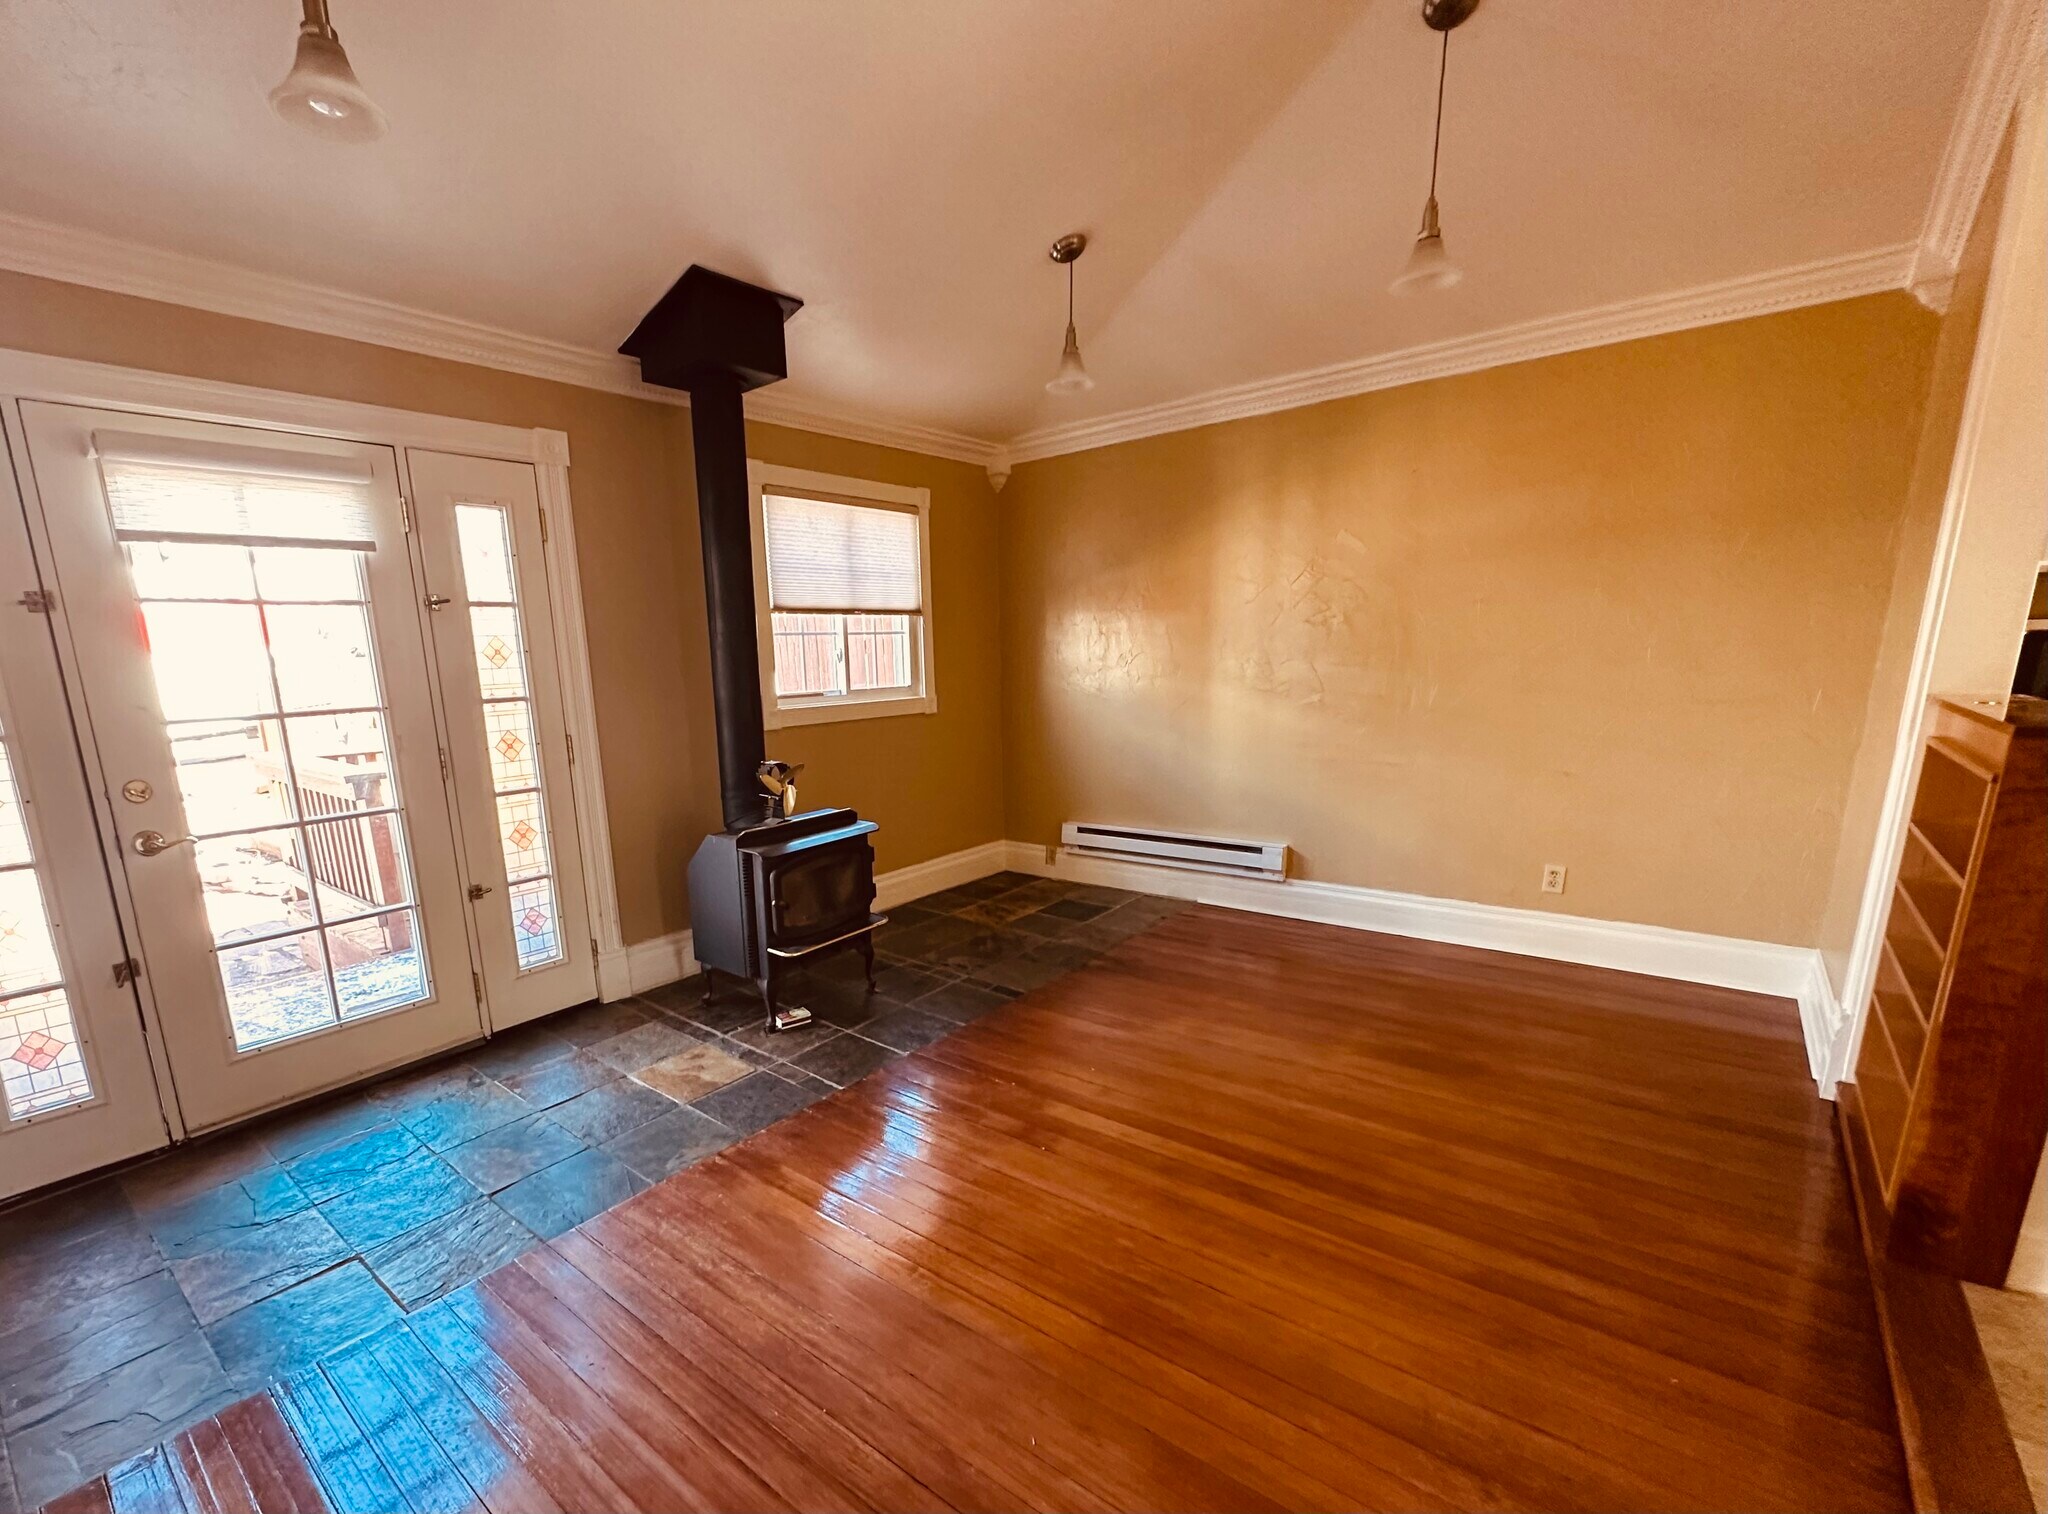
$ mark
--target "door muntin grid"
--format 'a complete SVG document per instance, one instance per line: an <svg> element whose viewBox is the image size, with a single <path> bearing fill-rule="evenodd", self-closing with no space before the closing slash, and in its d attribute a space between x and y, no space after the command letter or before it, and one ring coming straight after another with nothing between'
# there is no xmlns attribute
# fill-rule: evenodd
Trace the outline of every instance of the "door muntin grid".
<svg viewBox="0 0 2048 1514"><path fill-rule="evenodd" d="M62 969L47 887L38 866L26 795L16 774L5 728L0 725L0 1110L7 1123L18 1123L89 1103L96 1097L80 1028Z"/></svg>
<svg viewBox="0 0 2048 1514"><path fill-rule="evenodd" d="M249 1052L430 999L431 989L368 599L363 553L354 549L130 539L124 545L185 811L212 944L237 1052Z"/></svg>
<svg viewBox="0 0 2048 1514"><path fill-rule="evenodd" d="M523 619L519 602L510 510L494 503L458 502L453 507L459 561L483 716L483 735L497 837L505 867L506 897L520 973L562 962L567 954L560 927L560 911Z"/></svg>

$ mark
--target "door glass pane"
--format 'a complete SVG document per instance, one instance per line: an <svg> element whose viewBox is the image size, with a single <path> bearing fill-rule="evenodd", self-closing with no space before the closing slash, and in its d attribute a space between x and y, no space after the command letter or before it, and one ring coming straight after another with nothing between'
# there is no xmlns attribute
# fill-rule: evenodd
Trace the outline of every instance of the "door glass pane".
<svg viewBox="0 0 2048 1514"><path fill-rule="evenodd" d="M218 603L174 599L171 568L192 545L132 539L125 543L147 627L152 664L163 702L197 868L236 1044L243 1051L337 1024L345 1019L422 1002L431 992L414 912L406 834L368 612L363 554L350 547L207 546L209 553L239 555L238 571L218 556L204 566Z"/></svg>
<svg viewBox="0 0 2048 1514"><path fill-rule="evenodd" d="M329 956L335 964L335 980L342 1018L352 1018L416 1001L426 993L425 967L417 939L417 918L411 909L392 911L327 928Z"/></svg>
<svg viewBox="0 0 2048 1514"><path fill-rule="evenodd" d="M288 711L362 708L377 704L377 686L365 609L362 604L270 605L265 612L282 708Z"/></svg>
<svg viewBox="0 0 2048 1514"><path fill-rule="evenodd" d="M139 594L151 599L182 600L201 599L249 600L252 590L248 552L240 546L203 543L153 541L136 543L129 556Z"/></svg>
<svg viewBox="0 0 2048 1514"><path fill-rule="evenodd" d="M515 555L508 511L497 505L459 504L454 507L458 547L483 706L485 754L492 783L508 886L506 895L520 971L561 961L565 955L558 926L548 825L514 565Z"/></svg>
<svg viewBox="0 0 2048 1514"><path fill-rule="evenodd" d="M0 1094L6 1116L18 1120L91 1099L93 1093L79 1034L64 987L53 934L30 840L22 792L15 776L4 732L0 732Z"/></svg>
<svg viewBox="0 0 2048 1514"><path fill-rule="evenodd" d="M297 930L314 923L310 887L295 829L277 829L195 842L195 854L203 898L215 945L224 946Z"/></svg>
<svg viewBox="0 0 2048 1514"><path fill-rule="evenodd" d="M210 834L271 826L294 817L292 790L283 747L282 727L276 720L242 720L226 722L174 723L168 728L188 825L194 834Z"/></svg>
<svg viewBox="0 0 2048 1514"><path fill-rule="evenodd" d="M168 721L245 717L275 712L276 705L260 612L254 603L198 603L143 600L142 607L148 650L164 718Z"/></svg>

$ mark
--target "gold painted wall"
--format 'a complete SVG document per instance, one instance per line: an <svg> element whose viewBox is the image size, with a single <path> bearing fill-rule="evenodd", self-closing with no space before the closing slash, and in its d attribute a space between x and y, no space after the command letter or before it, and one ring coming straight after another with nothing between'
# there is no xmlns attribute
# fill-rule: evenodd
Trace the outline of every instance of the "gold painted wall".
<svg viewBox="0 0 2048 1514"><path fill-rule="evenodd" d="M1855 760L1845 800L1841 837L1817 940L1837 994L1846 985L1850 951L1893 757L1902 704L1926 596L1933 551L1942 516L1996 240L2011 150L2009 135L1979 206L1946 311L1941 318L1930 383L1905 503L1892 534L1893 573Z"/></svg>
<svg viewBox="0 0 2048 1514"><path fill-rule="evenodd" d="M1290 842L1301 877L1797 944L1815 942L1892 582L1896 546L1938 324L1906 295L1882 295L1571 354L1022 465L1001 497L1009 835L1047 843L1066 819L1128 822ZM1538 891L1547 862L1571 868L1564 896Z"/></svg>
<svg viewBox="0 0 2048 1514"><path fill-rule="evenodd" d="M624 937L629 944L678 930L688 923L683 867L700 836L720 823L689 421L686 409L0 271L0 347L514 425L568 431L580 562ZM993 495L980 468L776 427L750 426L750 451L770 461L931 488L938 713L771 733L771 751L808 763L805 802L851 802L880 823L879 866L892 869L1002 836Z"/></svg>

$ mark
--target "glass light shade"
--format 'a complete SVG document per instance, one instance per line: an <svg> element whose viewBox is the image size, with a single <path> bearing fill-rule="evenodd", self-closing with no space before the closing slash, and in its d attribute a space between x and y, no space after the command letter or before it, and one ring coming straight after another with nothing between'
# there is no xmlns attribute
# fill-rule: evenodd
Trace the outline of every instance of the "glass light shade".
<svg viewBox="0 0 2048 1514"><path fill-rule="evenodd" d="M1389 284L1389 291L1398 296L1452 287L1462 280L1462 270L1447 256L1441 232L1418 236L1402 272Z"/></svg>
<svg viewBox="0 0 2048 1514"><path fill-rule="evenodd" d="M294 65L286 79L269 94L270 106L285 120L336 141L366 142L382 136L386 128L386 118L357 79L338 38L312 30L301 31Z"/></svg>
<svg viewBox="0 0 2048 1514"><path fill-rule="evenodd" d="M1082 360L1075 327L1070 323L1067 328L1064 348L1056 375L1045 385L1047 392L1055 394L1071 394L1085 392L1094 387L1094 381L1087 372Z"/></svg>

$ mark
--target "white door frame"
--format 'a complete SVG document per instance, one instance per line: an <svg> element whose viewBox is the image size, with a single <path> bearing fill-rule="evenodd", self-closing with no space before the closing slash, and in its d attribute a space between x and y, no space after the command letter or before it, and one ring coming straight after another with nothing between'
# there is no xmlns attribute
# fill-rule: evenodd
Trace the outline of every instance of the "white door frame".
<svg viewBox="0 0 2048 1514"><path fill-rule="evenodd" d="M549 529L544 552L567 726L577 751L571 774L601 998L616 999L630 993L617 899L569 482L569 443L565 431L497 424L0 348L0 418L16 448L25 449L19 401L38 400L258 427L388 446L400 457L402 486L412 494L402 460L408 447L519 461L534 465ZM142 998L160 1085L170 1086L163 1061L161 1023L145 980ZM116 894L124 930L135 932L133 906L116 874ZM116 835L101 794L94 794L103 840ZM187 1133L178 1110L166 1107L177 1138ZM89 761L97 760L88 730L79 732Z"/></svg>

